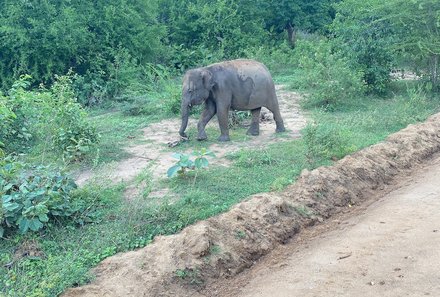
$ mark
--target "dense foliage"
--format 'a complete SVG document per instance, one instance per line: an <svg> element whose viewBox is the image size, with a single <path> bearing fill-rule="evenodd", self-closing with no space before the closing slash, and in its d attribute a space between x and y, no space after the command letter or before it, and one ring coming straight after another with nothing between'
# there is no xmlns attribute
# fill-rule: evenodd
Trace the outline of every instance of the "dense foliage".
<svg viewBox="0 0 440 297"><path fill-rule="evenodd" d="M298 83L298 87L307 90L308 94L303 101L303 106L308 107L323 107L331 110L346 105L352 101L361 98L365 88L362 73L359 69L353 68L349 59L341 55L341 52L334 51L334 45L326 39L315 41L302 41L298 42L297 55L299 63L298 67L303 70L303 75L301 79Z"/></svg>
<svg viewBox="0 0 440 297"><path fill-rule="evenodd" d="M6 153L25 153L32 149L37 148L42 157L48 153L57 155L68 162L80 160L88 153L95 149L95 145L98 141L98 135L96 131L86 120L86 113L82 107L76 100L74 93L71 88L71 81L68 76L58 77L50 89L29 90L29 76L24 76L13 84L7 95L0 97L0 105L3 111L2 116L4 120L1 125L0 136L0 141Z"/></svg>
<svg viewBox="0 0 440 297"><path fill-rule="evenodd" d="M54 172L47 168L41 166L33 167L28 166L10 157L0 160L0 194L2 206L0 210L0 237L3 237L4 233L16 229L23 233L40 230L46 225L57 219L69 218L80 212L82 205L73 203L71 196L71 192L77 187L71 178L59 172Z"/></svg>
<svg viewBox="0 0 440 297"><path fill-rule="evenodd" d="M372 92L383 93L388 90L390 79L389 75L393 66L414 71L427 80L429 89L438 89L439 85L440 25L440 2L433 0L416 0L412 1L400 0L381 1L377 0L362 1L346 0L336 6L337 15L333 25L333 30L340 42L345 55L352 58L354 63L363 70L365 80Z"/></svg>
<svg viewBox="0 0 440 297"><path fill-rule="evenodd" d="M81 285L90 280L89 269L110 255L147 245L156 235L174 233L197 221L220 213L253 194L265 191L281 190L296 179L302 170L328 164L354 151L382 140L391 133L425 118L439 108L440 4L439 0L216 0L20 0L2 0L0 7L0 296L58 296L68 287ZM263 62L270 70L277 82L301 92L301 106L308 110L309 120L301 138L255 149L245 148L228 155L230 167L214 166L215 170L197 170L207 166L210 152L201 148L212 144L191 141L179 143L179 150L199 148L192 159L181 153L167 173L171 176L179 172L178 178L157 182L148 166L134 178L118 183L107 176L117 161L127 156L126 146L133 143L149 146L143 137L147 125L169 117L176 117L180 112L181 74L187 69L231 58L252 58ZM68 173L85 169L97 177L78 189ZM249 113L238 111L230 124L237 129L244 129L236 123L249 118ZM411 79L395 81L390 74L394 71L401 77L411 72ZM155 159L154 155L139 154L138 158Z"/></svg>
<svg viewBox="0 0 440 297"><path fill-rule="evenodd" d="M115 96L119 90L117 85L107 83L108 79L115 80L125 63L142 64L159 61L163 52L163 45L161 39L165 37L165 28L157 21L157 1L138 0L134 1L121 0L105 1L63 0L24 1L6 0L0 2L0 86L4 89L8 88L22 73L31 75L35 83L51 83L56 75L64 75L70 69L83 77L81 89L89 96L98 96L99 91Z"/></svg>
<svg viewBox="0 0 440 297"><path fill-rule="evenodd" d="M183 0L179 1L161 0L134 0L94 1L92 5L85 0L27 1L17 1L8 0L0 2L0 86L5 91L23 74L31 75L33 86L40 83L51 84L56 75L64 75L71 69L76 75L75 90L82 104L99 104L110 99L127 98L127 94L142 93L151 89L158 67L183 70L198 64L205 64L224 59L247 56L250 49L266 46L271 47L287 31L289 40L293 44L297 30L324 32L331 21L334 13L331 7L332 0L320 1L276 1L220 0L213 3L207 0Z"/></svg>

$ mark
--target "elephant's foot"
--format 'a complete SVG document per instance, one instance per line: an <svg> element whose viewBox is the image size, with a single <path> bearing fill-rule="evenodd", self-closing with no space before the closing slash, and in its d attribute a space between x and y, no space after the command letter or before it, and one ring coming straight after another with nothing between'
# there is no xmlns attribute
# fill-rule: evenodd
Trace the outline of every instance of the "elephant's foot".
<svg viewBox="0 0 440 297"><path fill-rule="evenodd" d="M230 141L229 135L221 135L218 139L218 141L223 142Z"/></svg>
<svg viewBox="0 0 440 297"><path fill-rule="evenodd" d="M199 132L197 138L198 141L202 141L207 139L207 136L205 131L201 132Z"/></svg>
<svg viewBox="0 0 440 297"><path fill-rule="evenodd" d="M280 123L277 122L276 125L276 133L278 133L285 132L286 130L283 123L282 122Z"/></svg>
<svg viewBox="0 0 440 297"><path fill-rule="evenodd" d="M257 136L259 135L259 127L256 127L251 125L251 127L247 130L246 134L248 135Z"/></svg>

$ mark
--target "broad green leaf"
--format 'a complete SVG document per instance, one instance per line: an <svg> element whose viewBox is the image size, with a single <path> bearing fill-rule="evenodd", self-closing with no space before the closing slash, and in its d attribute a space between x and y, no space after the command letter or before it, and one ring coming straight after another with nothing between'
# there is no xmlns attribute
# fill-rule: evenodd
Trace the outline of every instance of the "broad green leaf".
<svg viewBox="0 0 440 297"><path fill-rule="evenodd" d="M29 223L30 223L28 219L23 217L22 217L18 220L19 228L20 232L23 234L27 232L29 228Z"/></svg>
<svg viewBox="0 0 440 297"><path fill-rule="evenodd" d="M207 151L205 155L207 156L216 157L216 156L213 152L209 151L208 152Z"/></svg>
<svg viewBox="0 0 440 297"><path fill-rule="evenodd" d="M201 158L202 166L203 167L208 167L209 163L209 162L207 158Z"/></svg>
<svg viewBox="0 0 440 297"><path fill-rule="evenodd" d="M33 231L37 231L43 227L43 225L38 218L34 218L29 221L29 228Z"/></svg>
<svg viewBox="0 0 440 297"><path fill-rule="evenodd" d="M202 159L201 158L197 158L195 161L195 168L199 169L203 167L202 163Z"/></svg>
<svg viewBox="0 0 440 297"><path fill-rule="evenodd" d="M48 222L49 220L49 216L48 218L47 214L40 214L38 217L41 222Z"/></svg>
<svg viewBox="0 0 440 297"><path fill-rule="evenodd" d="M178 160L180 160L182 155L183 154L178 153L174 153L173 152L172 157Z"/></svg>
<svg viewBox="0 0 440 297"><path fill-rule="evenodd" d="M175 165L171 167L167 170L167 175L169 178L175 175L182 167L178 165Z"/></svg>
<svg viewBox="0 0 440 297"><path fill-rule="evenodd" d="M13 212L21 207L18 203L12 202L5 202L7 203L3 203L3 207L6 211Z"/></svg>

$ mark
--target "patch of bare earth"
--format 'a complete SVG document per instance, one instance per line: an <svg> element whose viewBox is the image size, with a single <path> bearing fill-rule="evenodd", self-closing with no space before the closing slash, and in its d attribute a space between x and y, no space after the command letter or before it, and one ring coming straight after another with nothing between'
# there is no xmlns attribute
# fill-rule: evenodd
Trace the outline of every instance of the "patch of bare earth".
<svg viewBox="0 0 440 297"><path fill-rule="evenodd" d="M270 296L285 297L296 296L311 297L356 296L369 297L438 296L440 291L440 207L440 154L436 154L429 164L418 169L410 176L401 180L394 190L372 203L372 199L356 209L308 229L294 237L288 244L278 247L253 267L236 277L219 283L205 291L206 296L230 297L259 297Z"/></svg>
<svg viewBox="0 0 440 297"><path fill-rule="evenodd" d="M307 227L320 222L327 222L329 218L353 208L372 198L389 191L398 181L407 176L420 165L429 162L436 153L440 152L440 113L429 118L426 122L409 126L401 131L390 136L383 142L360 151L346 157L329 167L321 167L310 172L304 171L297 182L280 193L256 194L246 201L236 205L228 212L195 224L186 228L177 235L157 237L151 245L138 250L113 256L103 261L94 271L96 278L92 283L85 286L68 290L64 295L69 297L76 296L215 296L220 295L215 289L219 283L238 274L253 265L275 248L287 243L295 235Z"/></svg>
<svg viewBox="0 0 440 297"><path fill-rule="evenodd" d="M114 182L126 181L131 181L144 170L148 167L151 172L153 178L157 179L166 177L166 172L169 167L173 166L176 161L171 156L172 154L167 147L167 143L174 142L179 139L178 132L180 125L180 119L168 119L151 125L143 129L143 133L142 144L138 144L130 145L124 149L132 156L105 169L104 172L99 172L100 176L105 178ZM276 142L289 140L300 137L300 130L305 126L306 120L300 111L299 104L300 95L297 93L283 90L283 86L277 86L277 92L281 113L283 117L287 131L282 137L275 136L275 125L272 114L268 110L263 108L259 136L251 137L246 141L232 141L225 143L215 143L208 146L207 148L216 154L217 158L209 160L212 165L216 164L224 166L230 164L224 155L244 148L258 148ZM79 185L83 185L95 176L94 172L88 170L80 173L76 180ZM220 134L216 117L207 126L213 127L218 131L218 135L207 135L212 139L216 139ZM197 123L197 119L190 119L188 127L196 127ZM136 189L129 187L127 193L131 195L136 193ZM193 151L188 149L187 154ZM193 139L190 141L197 141Z"/></svg>

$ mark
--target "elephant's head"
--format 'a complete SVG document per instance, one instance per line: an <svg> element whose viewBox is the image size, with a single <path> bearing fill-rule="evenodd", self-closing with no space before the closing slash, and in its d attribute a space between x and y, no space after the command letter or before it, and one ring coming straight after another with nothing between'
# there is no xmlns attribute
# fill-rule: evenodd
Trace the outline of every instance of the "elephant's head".
<svg viewBox="0 0 440 297"><path fill-rule="evenodd" d="M212 73L204 68L200 68L196 69L187 71L184 77L183 82L181 110L182 121L181 126L179 133L182 137L186 137L185 131L187 126L190 109L193 105L198 105L203 103L209 96L212 89L214 85Z"/></svg>

